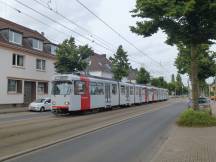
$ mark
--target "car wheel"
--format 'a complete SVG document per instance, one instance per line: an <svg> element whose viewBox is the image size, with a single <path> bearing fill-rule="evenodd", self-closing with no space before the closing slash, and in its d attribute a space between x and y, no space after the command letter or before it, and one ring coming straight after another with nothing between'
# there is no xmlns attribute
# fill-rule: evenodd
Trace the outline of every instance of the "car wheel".
<svg viewBox="0 0 216 162"><path fill-rule="evenodd" d="M40 111L43 112L45 111L45 108L43 107L41 107Z"/></svg>

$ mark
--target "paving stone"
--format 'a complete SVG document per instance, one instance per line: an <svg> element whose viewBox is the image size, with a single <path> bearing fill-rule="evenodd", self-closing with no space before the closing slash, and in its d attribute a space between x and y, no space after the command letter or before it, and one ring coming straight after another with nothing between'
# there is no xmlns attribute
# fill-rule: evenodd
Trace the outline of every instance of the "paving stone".
<svg viewBox="0 0 216 162"><path fill-rule="evenodd" d="M200 128L195 128L179 127L175 125L171 132L169 137L167 141L163 144L160 150L155 156L155 157L152 162L216 162L216 127ZM212 108L213 114L216 114L216 103L212 103Z"/></svg>

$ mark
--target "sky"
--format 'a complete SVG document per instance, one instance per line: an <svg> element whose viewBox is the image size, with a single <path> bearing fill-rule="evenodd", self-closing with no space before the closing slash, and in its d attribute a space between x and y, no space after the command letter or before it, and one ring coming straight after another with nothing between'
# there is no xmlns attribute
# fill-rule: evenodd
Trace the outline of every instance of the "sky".
<svg viewBox="0 0 216 162"><path fill-rule="evenodd" d="M0 0L0 16L4 18L38 31L39 32L44 32L46 37L54 43L60 43L65 39L71 36L75 37L77 45L89 44L96 53L102 54L106 54L108 57L113 55L119 45L122 45L129 56L129 60L133 68L145 67L154 77L163 76L167 81L171 81L171 75L177 73L177 70L174 64L178 52L175 46L170 46L165 44L166 34L161 31L150 37L144 38L131 32L129 26L134 26L138 18L132 18L130 11L135 7L135 0L79 0L84 4L98 16L111 26L128 40L134 44L142 53L130 45L102 23L94 16L92 15L75 0L36 0L42 4L41 5L33 0L17 0L27 5L33 9L53 19L56 23L50 20L30 9L21 5L21 4L14 0ZM55 13L58 12L81 27L76 26ZM185 74L182 78L185 85L187 85L188 78ZM85 38L81 37L77 32L84 36ZM58 24L57 23L63 24L64 27ZM21 13L17 12L17 8ZM97 45L99 44L103 46L103 47ZM48 9L49 7L52 11Z"/></svg>

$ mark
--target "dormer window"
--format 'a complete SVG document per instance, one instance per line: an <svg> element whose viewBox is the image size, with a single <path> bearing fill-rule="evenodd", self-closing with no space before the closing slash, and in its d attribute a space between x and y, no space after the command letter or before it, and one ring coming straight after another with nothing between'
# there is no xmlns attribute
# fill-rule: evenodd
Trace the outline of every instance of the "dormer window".
<svg viewBox="0 0 216 162"><path fill-rule="evenodd" d="M9 42L14 43L20 45L22 45L22 34L16 32L11 30L9 30Z"/></svg>
<svg viewBox="0 0 216 162"><path fill-rule="evenodd" d="M32 48L38 50L42 51L43 49L43 42L37 39L32 39Z"/></svg>

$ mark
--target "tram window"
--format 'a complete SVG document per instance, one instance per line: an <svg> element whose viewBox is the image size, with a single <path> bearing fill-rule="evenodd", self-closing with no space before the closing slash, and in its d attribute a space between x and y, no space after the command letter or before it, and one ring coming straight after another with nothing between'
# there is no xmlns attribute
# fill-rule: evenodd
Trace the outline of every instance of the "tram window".
<svg viewBox="0 0 216 162"><path fill-rule="evenodd" d="M133 95L133 87L130 87L130 95Z"/></svg>
<svg viewBox="0 0 216 162"><path fill-rule="evenodd" d="M101 83L91 82L90 87L90 91L91 95L103 95L104 93L103 87L103 83Z"/></svg>
<svg viewBox="0 0 216 162"><path fill-rule="evenodd" d="M112 84L112 94L114 94L114 96L117 92L117 85L116 84Z"/></svg>
<svg viewBox="0 0 216 162"><path fill-rule="evenodd" d="M86 86L86 82L82 81L75 81L74 88L74 94L76 95L80 95L85 94Z"/></svg>
<svg viewBox="0 0 216 162"><path fill-rule="evenodd" d="M98 90L97 84L95 82L91 82L90 85L90 91L91 95L96 95Z"/></svg>
<svg viewBox="0 0 216 162"><path fill-rule="evenodd" d="M141 96L141 88L139 88L139 96Z"/></svg>
<svg viewBox="0 0 216 162"><path fill-rule="evenodd" d="M98 95L103 95L104 93L104 88L103 83L97 83L98 91Z"/></svg>
<svg viewBox="0 0 216 162"><path fill-rule="evenodd" d="M136 95L139 95L139 89L140 88L136 87Z"/></svg>
<svg viewBox="0 0 216 162"><path fill-rule="evenodd" d="M123 94L124 96L125 92L125 86L122 85L121 88L121 94Z"/></svg>
<svg viewBox="0 0 216 162"><path fill-rule="evenodd" d="M145 90L146 89L142 88L142 93L140 94L144 95L145 94Z"/></svg>

